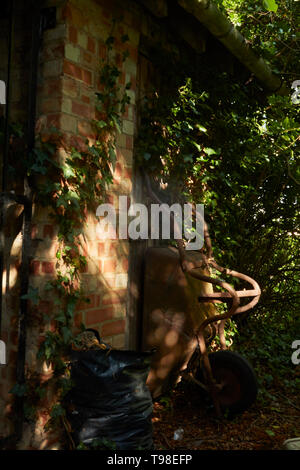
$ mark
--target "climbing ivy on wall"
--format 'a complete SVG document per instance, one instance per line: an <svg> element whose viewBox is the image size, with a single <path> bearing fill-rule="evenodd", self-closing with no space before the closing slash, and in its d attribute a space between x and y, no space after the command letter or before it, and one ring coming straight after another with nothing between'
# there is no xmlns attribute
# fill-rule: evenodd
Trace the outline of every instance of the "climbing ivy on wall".
<svg viewBox="0 0 300 470"><path fill-rule="evenodd" d="M72 344L77 342L74 336L74 321L75 309L78 301L89 301L80 285L80 274L88 262L82 250L83 233L87 215L102 202L113 179L113 172L116 159L116 136L121 130L121 118L130 99L127 92L131 85L127 83L123 88L118 83L121 72L121 66L128 56L128 51L124 52L117 66L114 51L115 38L111 34L106 41L107 57L101 61L99 75L100 91L96 93L97 118L92 122L95 134L95 138L92 144L86 141L84 150L74 147L68 148L56 128L49 129L38 136L35 148L29 156L27 162L28 175L36 182L36 203L49 207L49 212L58 231L57 235L59 246L56 253L57 262L55 278L45 286L54 298L54 314L50 316L43 315L46 331L38 352L38 359L52 367L53 373L49 380L41 384L38 375L35 371L29 376L26 384L17 384L13 390L13 394L26 396L25 411L28 418L34 418L38 401L45 396L46 391L50 386L56 398L50 414L52 419L46 424L48 428L64 420L65 410L61 402L72 385L69 377L68 356ZM30 288L27 298L37 305L40 299L36 289ZM121 42L126 43L129 37L124 35Z"/></svg>

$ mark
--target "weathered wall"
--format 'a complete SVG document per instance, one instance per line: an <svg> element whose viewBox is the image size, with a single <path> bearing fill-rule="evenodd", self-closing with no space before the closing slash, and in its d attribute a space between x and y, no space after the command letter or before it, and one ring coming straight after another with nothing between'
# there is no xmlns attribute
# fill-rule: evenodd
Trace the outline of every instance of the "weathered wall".
<svg viewBox="0 0 300 470"><path fill-rule="evenodd" d="M57 27L44 31L40 49L37 96L37 132L53 125L61 130L65 144L81 147L87 137L92 143L94 136L90 122L95 116L95 92L99 90L99 63L105 52L105 41L111 32L113 19L118 19L113 34L116 38L115 51L118 55L125 49L129 49L129 56L123 66L119 85L131 82L131 102L127 107L122 123L122 133L117 136L117 161L114 174L114 182L106 199L118 208L118 195L132 196L133 179L132 174L134 138L136 127L136 88L138 76L138 54L140 35L153 37L161 34L151 16L141 7L133 1L79 0L47 1L45 6L57 6ZM104 340L117 348L132 347L137 331L130 335L129 331L135 321L134 317L128 324L128 313L129 297L132 293L128 286L129 252L130 244L129 240L102 240L96 230L97 220L94 213L89 213L85 231L84 253L89 261L81 277L83 288L91 301L77 306L74 329L83 321L87 327L96 327ZM42 299L37 306L31 306L28 318L26 366L29 371L40 371L36 356L44 330L44 315L55 314L55 307L51 294L44 289L46 282L55 277L56 251L58 246L57 229L53 224L47 209L34 204L32 226L32 243L30 285L38 289ZM0 399L0 436L8 436L13 430L9 416L11 397L10 391L15 382L19 300L18 273L21 245L20 224L15 223L7 248L7 270L10 279L4 288L2 339L6 341L8 349L8 365L1 368ZM43 427L48 418L48 411L51 397L46 397L40 410L37 424L26 426L23 442L19 444L19 448L52 448L56 446L44 432ZM28 79L15 67L14 72L15 118L24 117L24 107L19 103L28 84ZM14 51L14 55L26 69L29 38L26 39L26 26L20 22L19 29L22 40L15 34L15 45L19 44L19 49ZM124 46L119 38L127 33L129 40ZM45 380L49 377L50 371L44 368L42 372ZM15 219L22 209L17 206ZM23 84L17 81L17 76L23 80Z"/></svg>

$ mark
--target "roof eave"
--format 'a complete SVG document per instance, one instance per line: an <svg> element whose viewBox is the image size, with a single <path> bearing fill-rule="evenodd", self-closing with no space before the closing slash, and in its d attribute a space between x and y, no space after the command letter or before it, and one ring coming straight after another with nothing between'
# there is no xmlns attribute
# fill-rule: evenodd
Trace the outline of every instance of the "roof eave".
<svg viewBox="0 0 300 470"><path fill-rule="evenodd" d="M191 14L202 24L246 67L253 73L267 91L281 95L287 95L290 93L284 82L278 76L274 74L269 66L262 58L257 56L246 41L244 37L234 26L229 20L218 8L211 0L177 0L181 7Z"/></svg>

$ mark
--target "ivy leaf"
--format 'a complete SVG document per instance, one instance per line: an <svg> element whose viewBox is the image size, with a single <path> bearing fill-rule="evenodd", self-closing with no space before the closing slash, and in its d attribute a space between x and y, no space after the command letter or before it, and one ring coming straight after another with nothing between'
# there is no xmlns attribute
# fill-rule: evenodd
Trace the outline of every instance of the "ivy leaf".
<svg viewBox="0 0 300 470"><path fill-rule="evenodd" d="M193 145L196 147L199 152L203 151L202 150L202 147L197 143L194 141L192 141Z"/></svg>
<svg viewBox="0 0 300 470"><path fill-rule="evenodd" d="M61 404L55 404L52 409L50 413L50 416L55 419L56 418L60 417L65 415L65 410L62 406Z"/></svg>
<svg viewBox="0 0 300 470"><path fill-rule="evenodd" d="M13 394L19 397L25 396L26 392L27 392L27 388L26 384L20 384L16 383L10 391L9 393Z"/></svg>
<svg viewBox="0 0 300 470"><path fill-rule="evenodd" d="M278 6L275 0L263 0L263 2L268 11L276 12L278 8Z"/></svg>
<svg viewBox="0 0 300 470"><path fill-rule="evenodd" d="M29 300L31 301L33 305L37 305L39 301L39 296L38 294L39 290L38 288L34 288L30 286L28 289L28 293L21 296L21 299L25 300Z"/></svg>
<svg viewBox="0 0 300 470"><path fill-rule="evenodd" d="M72 333L70 329L65 326L61 328L63 329L62 330L63 340L65 344L69 344L68 343L72 336Z"/></svg>
<svg viewBox="0 0 300 470"><path fill-rule="evenodd" d="M198 130L202 132L207 133L207 130L204 126L197 123L196 125L195 125Z"/></svg>
<svg viewBox="0 0 300 470"><path fill-rule="evenodd" d="M69 177L74 177L75 175L75 174L71 166L69 165L64 165L63 168L63 173L66 179L71 178Z"/></svg>
<svg viewBox="0 0 300 470"><path fill-rule="evenodd" d="M217 154L217 153L214 149L207 147L203 149L206 154L210 156L211 155Z"/></svg>
<svg viewBox="0 0 300 470"><path fill-rule="evenodd" d="M107 123L105 121L101 120L97 121L95 121L98 128L101 129L107 126Z"/></svg>

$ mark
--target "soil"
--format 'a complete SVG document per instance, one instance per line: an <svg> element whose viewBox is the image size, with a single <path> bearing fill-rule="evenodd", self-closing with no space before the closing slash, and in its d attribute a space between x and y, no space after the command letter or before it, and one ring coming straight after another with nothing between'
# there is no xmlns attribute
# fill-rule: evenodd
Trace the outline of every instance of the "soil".
<svg viewBox="0 0 300 470"><path fill-rule="evenodd" d="M257 401L246 411L242 414L230 419L225 416L220 419L216 417L213 407L201 396L197 390L191 389L189 385L180 385L172 394L159 400L154 403L153 428L154 446L158 450L283 450L283 441L300 436L300 413L299 394L278 389L268 390L267 398L258 397ZM174 441L174 432L180 428L184 429L182 439Z"/></svg>

